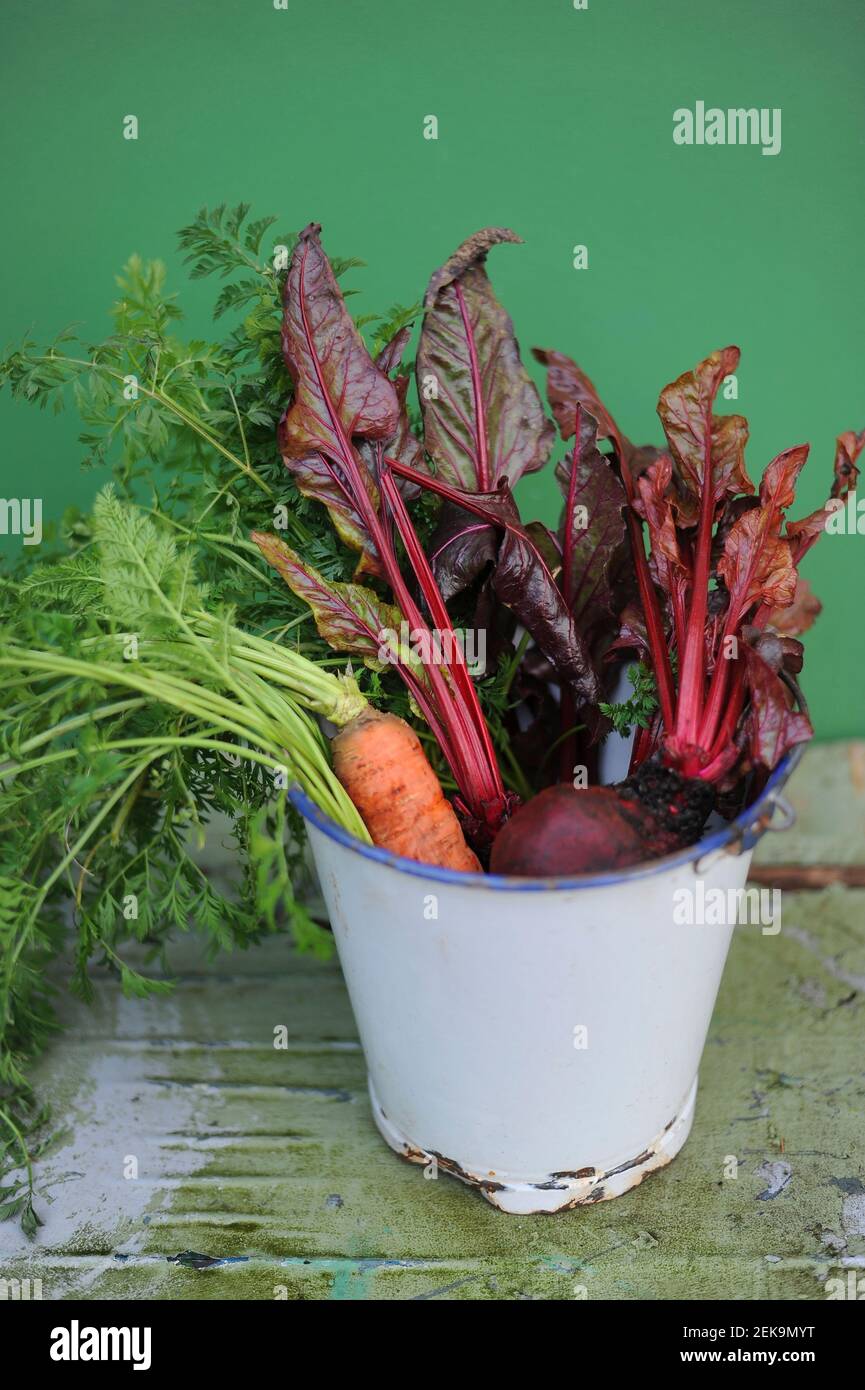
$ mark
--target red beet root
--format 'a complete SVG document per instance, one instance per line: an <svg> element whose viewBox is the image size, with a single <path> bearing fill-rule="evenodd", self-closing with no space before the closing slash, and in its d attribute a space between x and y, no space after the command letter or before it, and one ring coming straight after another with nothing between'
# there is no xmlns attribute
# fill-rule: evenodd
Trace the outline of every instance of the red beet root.
<svg viewBox="0 0 865 1390"><path fill-rule="evenodd" d="M568 784L548 787L522 807L500 832L493 845L490 866L492 873L522 876L568 875L633 865L646 857L645 838L637 824L641 810L633 803L625 803L612 788L575 789ZM646 816L646 830L655 828L653 818ZM635 812L633 820L625 811Z"/></svg>
<svg viewBox="0 0 865 1390"><path fill-rule="evenodd" d="M549 787L525 804L501 830L493 845L490 866L492 873L525 877L595 873L624 868L667 854L698 839L712 804L712 793L705 783L688 780L669 770L647 764L635 777L617 787L596 787L578 790L567 784Z"/></svg>

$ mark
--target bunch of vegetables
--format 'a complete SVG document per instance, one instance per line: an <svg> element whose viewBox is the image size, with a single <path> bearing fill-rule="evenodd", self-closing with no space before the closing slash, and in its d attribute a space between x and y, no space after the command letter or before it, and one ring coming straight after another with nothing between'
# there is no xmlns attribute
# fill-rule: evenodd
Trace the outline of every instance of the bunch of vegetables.
<svg viewBox="0 0 865 1390"><path fill-rule="evenodd" d="M562 435L575 443L557 471L565 501L558 534L521 522L511 488L522 474L544 466L554 433L520 357L510 321L494 296L483 262L492 245L518 239L505 229L487 229L466 241L429 282L416 362L424 434L415 436L406 413L407 378L398 371L409 334L404 328L373 362L353 324L313 224L301 233L285 283L282 343L295 391L278 434L283 459L301 491L326 506L342 539L360 554L355 578L383 581L412 633L425 638L427 618L441 631L453 631L446 601L471 594L475 616L512 639L518 623L531 642L524 655L541 687L534 736L550 745L560 737L566 777L520 808L506 791L465 661L395 658L397 668L433 734L457 785L456 806L470 842L502 874L573 873L633 864L697 840L722 791L728 806L744 803L749 773L763 776L812 731L794 678L803 664L797 613L798 562L817 536L829 512L784 525L808 446L789 449L769 463L757 494L745 470L746 420L714 413L717 392L739 363L738 348L716 352L662 391L658 408L668 448L635 447L620 431L585 374L561 353L539 352L549 371L549 395ZM619 788L576 789L567 772L580 730L595 744L604 731L604 660L630 647L648 666L657 692L657 709L634 741L631 775ZM310 604L320 634L339 650L370 660L390 619L371 585L333 586L277 537L255 534L256 543L293 590ZM430 492L443 503L427 554L413 528L405 487ZM831 500L836 504L855 483L864 434L839 438ZM395 792L383 767L382 797ZM421 839L411 856L429 860Z"/></svg>
<svg viewBox="0 0 865 1390"><path fill-rule="evenodd" d="M564 353L535 350L547 370L547 397L566 450L554 470L563 501L558 529L522 521L513 490L521 477L549 465L556 436L485 269L488 252L519 237L502 228L476 233L431 278L423 304L353 319L340 281L360 263L327 259L317 225L276 241L291 257L263 255L274 218L250 222L244 205L205 211L179 235L193 276L222 276L214 317L237 317L222 342L182 341L162 265L131 259L120 280L113 335L95 346L61 335L48 350L27 341L0 366L0 379L16 394L56 408L73 392L90 465L112 470L90 516L69 513L48 559L0 579L0 689L3 693L0 874L0 1129L19 1152L41 1119L26 1081L26 1063L54 1027L44 967L75 925L73 987L87 997L92 957L115 969L131 995L165 988L123 960L122 940L134 936L157 958L171 929L203 924L218 946L247 946L288 920L300 945L324 951L329 939L300 901L304 830L288 794L296 784L349 833L425 863L521 875L571 874L636 863L700 839L709 813L736 814L810 725L798 682L802 634L820 607L796 571L832 511L855 486L865 432L838 437L831 501L804 521L786 520L808 446L787 450L769 464L756 492L743 464L747 422L714 412L720 385L738 364L737 348L715 352L660 393L665 447L636 446L622 433L586 374ZM244 871L237 892L221 891L197 864L196 847L215 811L228 816ZM619 787L598 786L598 750L611 731L632 737L630 774ZM487 635L481 670L470 669L461 635L467 628ZM33 1225L28 1181L5 1204ZM631 695L614 702L626 666ZM413 368L404 360L420 317Z"/></svg>

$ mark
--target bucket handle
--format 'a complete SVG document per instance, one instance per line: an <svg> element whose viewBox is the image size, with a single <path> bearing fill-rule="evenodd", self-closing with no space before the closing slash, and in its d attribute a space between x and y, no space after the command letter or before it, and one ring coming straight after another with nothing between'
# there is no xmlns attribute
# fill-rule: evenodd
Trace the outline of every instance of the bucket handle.
<svg viewBox="0 0 865 1390"><path fill-rule="evenodd" d="M701 876L724 855L739 855L752 849L764 833L780 833L790 829L796 822L796 812L788 800L779 792L772 792L764 801L759 815L740 829L739 833L723 846L693 862L694 875ZM780 813L780 820L775 821L776 812Z"/></svg>

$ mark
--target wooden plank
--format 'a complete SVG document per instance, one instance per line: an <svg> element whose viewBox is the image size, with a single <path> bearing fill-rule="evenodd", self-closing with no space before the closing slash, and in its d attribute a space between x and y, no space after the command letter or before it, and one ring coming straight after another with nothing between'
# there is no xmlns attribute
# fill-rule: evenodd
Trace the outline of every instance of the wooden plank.
<svg viewBox="0 0 865 1390"><path fill-rule="evenodd" d="M865 888L865 864L817 864L807 865L780 863L752 864L749 876L749 883L772 886L791 891L818 890L834 884L841 884L853 888Z"/></svg>

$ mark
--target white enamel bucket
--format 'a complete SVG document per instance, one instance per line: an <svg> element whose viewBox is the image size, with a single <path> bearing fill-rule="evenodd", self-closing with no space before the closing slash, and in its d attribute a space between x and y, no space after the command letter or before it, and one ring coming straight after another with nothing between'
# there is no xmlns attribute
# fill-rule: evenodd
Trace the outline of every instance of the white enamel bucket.
<svg viewBox="0 0 865 1390"><path fill-rule="evenodd" d="M798 758L796 749L777 768L758 799L742 816L685 851L631 870L569 879L516 879L432 868L360 843L330 820L296 788L291 798L303 814L367 1062L369 1089L376 1124L388 1144L405 1158L457 1176L506 1213L552 1212L621 1195L675 1156L688 1136L694 1113L698 1068L734 925L680 925L682 889L705 901L710 889L742 889L754 846L779 809L786 829L793 814L779 793Z"/></svg>

